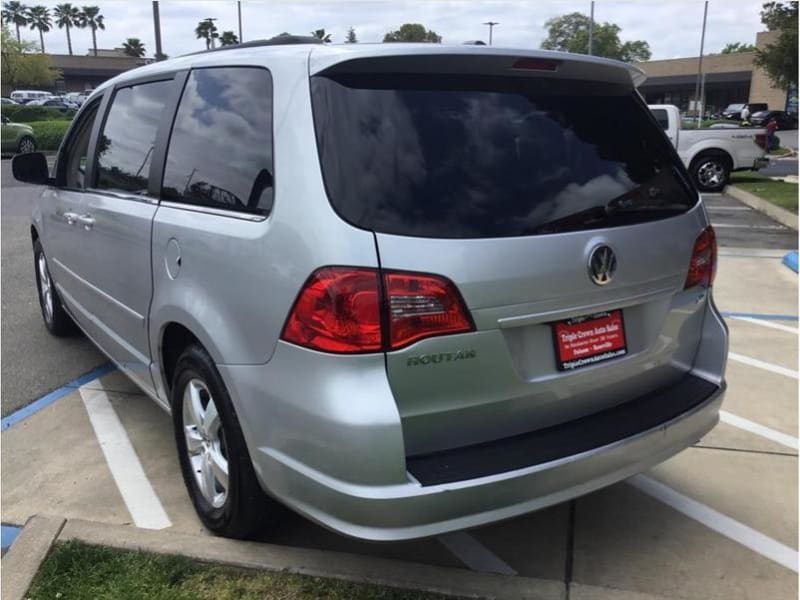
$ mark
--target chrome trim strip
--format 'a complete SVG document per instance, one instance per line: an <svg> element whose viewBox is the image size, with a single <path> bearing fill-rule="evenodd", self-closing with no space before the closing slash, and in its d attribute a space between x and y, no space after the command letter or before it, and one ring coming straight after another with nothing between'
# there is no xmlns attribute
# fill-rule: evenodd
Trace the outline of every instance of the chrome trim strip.
<svg viewBox="0 0 800 600"><path fill-rule="evenodd" d="M88 188L79 191L82 193L93 194L122 200L139 202L154 205L158 204L159 200L146 194L137 195L111 191L109 190L102 190L95 188Z"/></svg>
<svg viewBox="0 0 800 600"><path fill-rule="evenodd" d="M191 204L187 204L171 201L162 201L161 206L175 209L214 215L219 216L254 222L261 222L266 220L267 216L261 215L257 215L230 210Z"/></svg>

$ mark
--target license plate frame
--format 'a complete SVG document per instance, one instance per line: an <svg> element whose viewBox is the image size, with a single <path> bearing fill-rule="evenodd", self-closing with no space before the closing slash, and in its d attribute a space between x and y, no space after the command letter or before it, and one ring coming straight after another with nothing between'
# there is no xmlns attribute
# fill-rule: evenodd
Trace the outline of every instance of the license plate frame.
<svg viewBox="0 0 800 600"><path fill-rule="evenodd" d="M551 323L556 364L559 371L572 371L624 356L628 353L623 311L618 309L589 314Z"/></svg>

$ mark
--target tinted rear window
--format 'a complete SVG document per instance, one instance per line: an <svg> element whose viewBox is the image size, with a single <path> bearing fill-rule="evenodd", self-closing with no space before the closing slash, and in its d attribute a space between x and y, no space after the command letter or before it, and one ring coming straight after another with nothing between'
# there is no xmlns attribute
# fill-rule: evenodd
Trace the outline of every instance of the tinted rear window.
<svg viewBox="0 0 800 600"><path fill-rule="evenodd" d="M317 140L326 185L332 205L344 219L362 228L387 233L425 237L468 238L517 236L606 227L645 221L686 212L697 200L669 143L643 103L630 88L556 80L524 78L347 74L312 77L312 91Z"/></svg>

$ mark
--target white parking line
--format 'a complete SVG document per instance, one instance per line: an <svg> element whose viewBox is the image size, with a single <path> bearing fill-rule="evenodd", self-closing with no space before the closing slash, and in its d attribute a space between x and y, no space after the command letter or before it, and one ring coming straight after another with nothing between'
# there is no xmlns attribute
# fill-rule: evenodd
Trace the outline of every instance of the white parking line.
<svg viewBox="0 0 800 600"><path fill-rule="evenodd" d="M730 351L728 355L731 360L744 364L796 379L800 379L798 371L790 369L777 365L742 355Z"/></svg>
<svg viewBox="0 0 800 600"><path fill-rule="evenodd" d="M719 412L721 421L731 425L750 432L788 447L797 450L799 446L797 438L772 429L723 410Z"/></svg>
<svg viewBox="0 0 800 600"><path fill-rule="evenodd" d="M707 210L712 211L751 211L752 209L748 207L730 206L720 206L706 205Z"/></svg>
<svg viewBox="0 0 800 600"><path fill-rule="evenodd" d="M714 229L729 228L737 228L757 230L789 230L789 228L785 226L781 225L760 225L758 226L742 224L744 225L732 224L726 224L716 223L713 225Z"/></svg>
<svg viewBox="0 0 800 600"><path fill-rule="evenodd" d="M793 571L798 573L798 552L791 548L697 501L692 499L657 481L643 475L636 475L627 481L635 488L651 496L726 537Z"/></svg>
<svg viewBox="0 0 800 600"><path fill-rule="evenodd" d="M728 318L746 322L765 327L800 335L800 330L767 320L740 316L732 316Z"/></svg>
<svg viewBox="0 0 800 600"><path fill-rule="evenodd" d="M473 571L511 575L517 575L517 572L467 532L459 531L438 536L438 540L454 555Z"/></svg>
<svg viewBox="0 0 800 600"><path fill-rule="evenodd" d="M112 476L135 525L140 528L162 529L172 525L161 503L145 474L143 468L122 424L104 390L82 386L79 390L90 420Z"/></svg>

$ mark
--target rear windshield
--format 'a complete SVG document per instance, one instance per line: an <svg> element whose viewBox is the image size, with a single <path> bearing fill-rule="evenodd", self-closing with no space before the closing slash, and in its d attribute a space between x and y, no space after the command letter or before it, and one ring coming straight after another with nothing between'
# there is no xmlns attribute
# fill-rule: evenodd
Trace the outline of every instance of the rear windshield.
<svg viewBox="0 0 800 600"><path fill-rule="evenodd" d="M627 87L522 77L495 77L358 73L314 76L311 85L316 133L323 174L331 204L344 219L359 227L384 233L436 238L478 238L520 236L610 227L664 218L687 211L698 200L674 151L642 101Z"/></svg>

